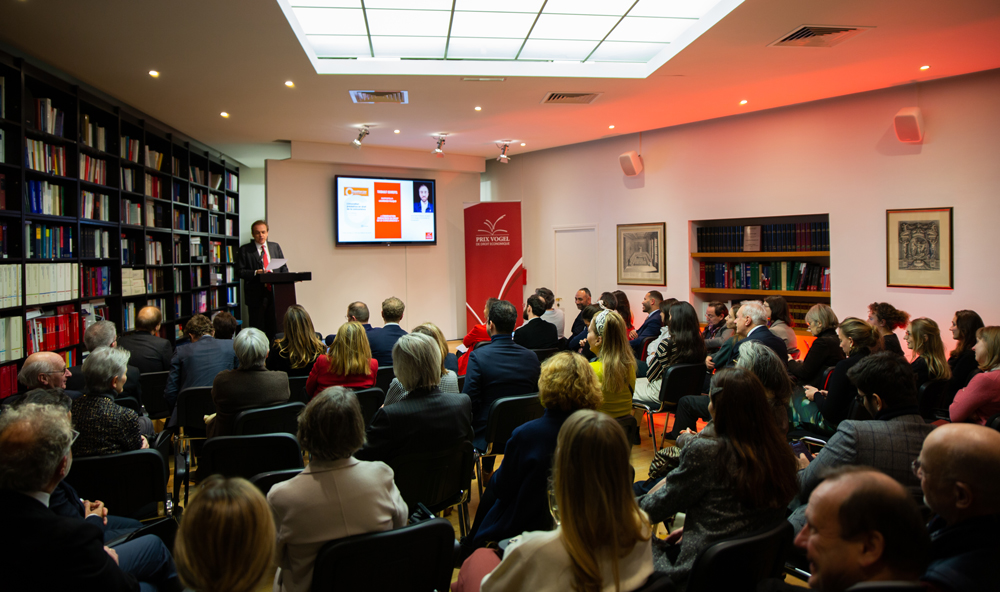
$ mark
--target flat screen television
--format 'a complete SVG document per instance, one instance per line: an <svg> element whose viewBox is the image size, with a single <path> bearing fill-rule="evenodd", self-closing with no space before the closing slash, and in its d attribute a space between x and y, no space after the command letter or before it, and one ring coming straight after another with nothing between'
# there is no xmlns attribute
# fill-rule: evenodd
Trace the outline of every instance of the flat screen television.
<svg viewBox="0 0 1000 592"><path fill-rule="evenodd" d="M335 176L335 240L337 245L387 245L400 244L405 245L436 244L436 199L435 184L434 180L373 177L339 176Z"/></svg>

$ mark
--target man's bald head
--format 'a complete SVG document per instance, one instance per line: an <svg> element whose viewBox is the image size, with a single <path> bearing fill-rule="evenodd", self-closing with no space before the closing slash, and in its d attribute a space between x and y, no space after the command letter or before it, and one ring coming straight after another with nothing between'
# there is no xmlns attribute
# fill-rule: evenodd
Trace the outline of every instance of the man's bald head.
<svg viewBox="0 0 1000 592"><path fill-rule="evenodd" d="M1000 513L1000 432L980 425L958 423L941 426L933 430L926 438L918 460L921 468L918 472L927 505L950 524L974 517Z"/></svg>
<svg viewBox="0 0 1000 592"><path fill-rule="evenodd" d="M136 314L135 325L137 330L154 333L159 330L162 320L162 314L159 308L154 306L145 306Z"/></svg>
<svg viewBox="0 0 1000 592"><path fill-rule="evenodd" d="M65 388L65 382L68 374L65 360L59 355L53 352L37 352L28 356L18 376L18 381L29 390L39 388Z"/></svg>

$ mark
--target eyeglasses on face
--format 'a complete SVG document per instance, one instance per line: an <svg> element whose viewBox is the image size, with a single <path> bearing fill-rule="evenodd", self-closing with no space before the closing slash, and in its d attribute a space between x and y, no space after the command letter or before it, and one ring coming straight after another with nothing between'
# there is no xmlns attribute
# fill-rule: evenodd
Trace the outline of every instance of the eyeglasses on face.
<svg viewBox="0 0 1000 592"><path fill-rule="evenodd" d="M922 463L919 458L914 460L913 460L911 464L911 468L915 476L920 477L922 471L925 476L927 473L924 469Z"/></svg>

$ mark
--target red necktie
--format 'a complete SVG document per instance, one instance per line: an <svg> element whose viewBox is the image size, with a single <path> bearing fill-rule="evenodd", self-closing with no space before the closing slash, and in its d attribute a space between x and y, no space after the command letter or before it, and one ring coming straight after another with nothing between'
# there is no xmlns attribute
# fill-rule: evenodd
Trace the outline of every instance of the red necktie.
<svg viewBox="0 0 1000 592"><path fill-rule="evenodd" d="M269 258L267 249L266 244L262 248L262 253L263 267L266 272L269 265Z"/></svg>

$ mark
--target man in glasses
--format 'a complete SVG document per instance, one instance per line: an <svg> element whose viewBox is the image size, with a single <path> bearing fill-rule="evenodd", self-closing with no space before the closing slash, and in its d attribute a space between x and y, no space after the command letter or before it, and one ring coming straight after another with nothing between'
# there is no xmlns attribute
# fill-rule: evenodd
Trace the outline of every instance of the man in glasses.
<svg viewBox="0 0 1000 592"><path fill-rule="evenodd" d="M65 389L66 381L71 375L64 359L59 355L53 352L37 352L28 356L18 376L18 380L25 388L25 392L38 388L52 388ZM81 392L74 390L64 390L65 394L75 399L81 396Z"/></svg>

